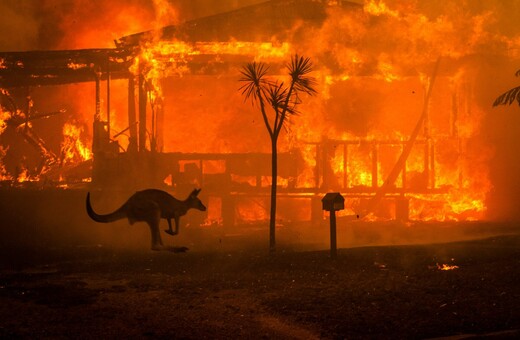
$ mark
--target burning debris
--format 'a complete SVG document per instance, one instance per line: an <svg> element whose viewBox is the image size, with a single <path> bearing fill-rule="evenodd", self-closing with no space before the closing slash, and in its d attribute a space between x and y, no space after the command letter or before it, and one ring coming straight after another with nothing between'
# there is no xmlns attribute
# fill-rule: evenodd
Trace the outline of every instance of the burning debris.
<svg viewBox="0 0 520 340"><path fill-rule="evenodd" d="M75 167L82 162L87 161L92 157L90 149L85 146L80 138L81 129L71 123L65 123L63 127L63 138L58 157L44 140L34 129L33 122L39 119L44 119L65 113L65 110L46 113L34 112L32 99L28 96L28 111L24 112L17 108L15 101L7 90L2 90L3 99L11 105L10 109L2 104L2 111L0 138L2 145L2 151L0 155L0 162L2 166L2 181L7 182L41 182L50 180L56 182L61 182L64 175L66 166ZM37 158L29 159L35 151L39 154ZM30 148L24 147L26 143Z"/></svg>
<svg viewBox="0 0 520 340"><path fill-rule="evenodd" d="M459 266L455 265L442 264L442 265L437 264L437 269L444 271L454 270L459 268Z"/></svg>

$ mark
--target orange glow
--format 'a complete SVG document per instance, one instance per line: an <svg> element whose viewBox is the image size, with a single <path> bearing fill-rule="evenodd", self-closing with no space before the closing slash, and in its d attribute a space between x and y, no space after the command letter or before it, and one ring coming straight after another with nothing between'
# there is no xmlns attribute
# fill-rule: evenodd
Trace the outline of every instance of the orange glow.
<svg viewBox="0 0 520 340"><path fill-rule="evenodd" d="M0 161L0 181L12 180L12 177L8 174L2 161ZM5 156L7 149L4 148L0 146L0 160L4 160L3 159ZM0 133L1 135L1 130Z"/></svg>
<svg viewBox="0 0 520 340"><path fill-rule="evenodd" d="M68 68L75 70L79 70L78 69L89 67L88 66L87 64L82 64L70 62L67 64Z"/></svg>
<svg viewBox="0 0 520 340"><path fill-rule="evenodd" d="M192 42L175 39L165 42L160 35L162 27L180 22L177 11L165 0L154 0L152 8L104 4L102 10L88 16L89 22L75 27L73 17L82 17L87 9L77 8L60 23L65 35L61 48L113 47L113 39L150 29L151 38L141 44L130 70L135 76L143 75L148 93L148 103L164 109L164 152L210 153L269 152L267 134L258 113L246 105L237 90L238 65L254 60L276 65L286 63L291 54L306 52L316 65L313 75L319 82L319 95L313 98L302 97L301 112L280 138L280 152L295 151L301 159L295 178L278 177L279 188L289 189L294 180L296 189L311 189L317 192L332 190L351 195L346 201L354 202L338 215L356 215L364 204L388 178L424 108L428 110L428 117L402 171L391 186L393 191L387 200L392 201L398 196L410 201L410 219L423 221L478 220L485 218L487 194L493 189L488 168L494 153L480 136L486 113L476 103L480 94L474 91L475 64L464 64L476 55L505 52L518 58L520 37L500 36L490 28L496 18L491 10L471 14L462 2L439 9L431 4L440 14L423 13L417 2L366 0L362 11L350 12L336 6L327 9L327 17L323 23L284 42L264 37L266 41ZM92 132L67 122L63 127L62 158L64 164L74 164L92 158L90 150ZM111 134L127 129L128 112L126 79L111 82ZM82 96L73 95L80 122L90 129L92 119L94 91L90 85L76 91ZM267 209L261 200L253 200L236 208L239 219L246 221L267 219ZM229 173L234 187L252 189L269 187L271 177ZM194 70L193 61L207 66L231 64L224 73L208 74ZM432 66L439 58L441 67L430 100L425 103L428 86L432 79ZM203 166L204 174L227 174L226 164L207 163ZM0 135L4 129L8 113L0 112ZM70 62L68 68L79 69L89 66ZM176 180L169 175L163 182L171 187ZM218 220L217 214L212 210L209 225ZM0 167L0 179L6 176L5 167ZM101 116L106 118L105 105L101 106ZM0 59L0 69L6 68L5 61ZM379 218L370 214L367 221ZM149 135L156 133L147 126ZM223 204L212 199L215 205Z"/></svg>
<svg viewBox="0 0 520 340"><path fill-rule="evenodd" d="M36 177L31 175L30 174L28 169L24 167L23 166L16 180L18 183L29 182L37 181L40 179Z"/></svg>
<svg viewBox="0 0 520 340"><path fill-rule="evenodd" d="M249 199L245 199L241 201L237 201L236 212L237 219L241 222L250 223L267 220L269 215L268 209L268 205L266 204L266 200L260 199L251 198Z"/></svg>
<svg viewBox="0 0 520 340"><path fill-rule="evenodd" d="M289 43L283 43L278 46L271 43L263 42L242 42L238 41L226 42L205 42L189 43L181 41L165 41L161 40L157 41L153 40L145 43L141 48L141 52L138 58L135 58L134 64L130 69L132 73L137 74L142 73L146 81L150 83L151 99L153 102L157 99L163 100L164 96L160 80L162 79L175 76L180 77L191 73L187 64L196 56L206 55L211 56L212 62L221 63L218 56L226 55L255 56L255 60L259 61L266 60L272 61L277 59L281 60L290 55L291 49Z"/></svg>
<svg viewBox="0 0 520 340"><path fill-rule="evenodd" d="M92 153L90 149L85 144L81 139L82 128L70 123L65 123L63 127L63 140L61 144L61 152L62 164L76 163L87 160L92 158Z"/></svg>
<svg viewBox="0 0 520 340"><path fill-rule="evenodd" d="M207 217L203 224L203 226L209 226L207 227L213 226L222 225L223 220L221 215L222 205L222 199L219 197L214 197L210 196L208 199L208 206Z"/></svg>
<svg viewBox="0 0 520 340"><path fill-rule="evenodd" d="M442 265L437 264L437 269L444 271L454 270L459 268L459 266L455 265L442 264Z"/></svg>
<svg viewBox="0 0 520 340"><path fill-rule="evenodd" d="M0 109L0 135L3 133L7 126L6 120L10 117L10 113L2 110L1 106Z"/></svg>
<svg viewBox="0 0 520 340"><path fill-rule="evenodd" d="M394 10L389 9L385 3L381 0L366 0L364 6L364 10L365 12L375 16L386 15L394 17L398 17L399 16L399 12Z"/></svg>

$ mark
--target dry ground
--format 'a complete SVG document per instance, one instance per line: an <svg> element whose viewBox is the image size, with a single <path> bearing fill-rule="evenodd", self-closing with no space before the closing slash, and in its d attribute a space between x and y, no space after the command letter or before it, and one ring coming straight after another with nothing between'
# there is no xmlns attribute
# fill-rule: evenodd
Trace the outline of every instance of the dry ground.
<svg viewBox="0 0 520 340"><path fill-rule="evenodd" d="M327 251L281 251L269 257L263 249L195 251L184 253L153 252L148 250L127 250L102 246L21 247L5 246L1 249L0 294L0 338L117 338L138 337L198 339L251 338L325 338L425 338L476 334L502 338L517 338L520 334L520 236L510 235L463 242L425 245L363 247L340 249L337 261L331 260ZM438 270L437 264L458 265L457 269L449 271Z"/></svg>

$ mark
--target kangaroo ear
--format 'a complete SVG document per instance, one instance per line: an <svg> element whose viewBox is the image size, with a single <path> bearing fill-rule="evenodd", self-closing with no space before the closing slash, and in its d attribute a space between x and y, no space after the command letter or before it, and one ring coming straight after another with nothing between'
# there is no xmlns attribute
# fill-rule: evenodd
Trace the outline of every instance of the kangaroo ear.
<svg viewBox="0 0 520 340"><path fill-rule="evenodd" d="M199 193L201 190L202 189L194 189L191 194L190 196L196 197Z"/></svg>

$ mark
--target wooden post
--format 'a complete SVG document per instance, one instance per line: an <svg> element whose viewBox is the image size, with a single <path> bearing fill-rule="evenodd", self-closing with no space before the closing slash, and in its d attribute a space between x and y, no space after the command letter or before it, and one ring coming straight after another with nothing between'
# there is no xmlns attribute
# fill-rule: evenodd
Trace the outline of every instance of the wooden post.
<svg viewBox="0 0 520 340"><path fill-rule="evenodd" d="M136 110L135 99L135 85L134 76L131 74L128 79L128 122L130 138L129 142L128 151L131 152L137 152L138 148L138 139Z"/></svg>
<svg viewBox="0 0 520 340"><path fill-rule="evenodd" d="M147 99L144 76L141 74L139 74L138 88L139 110L139 151L142 152L146 150L146 120L147 122L146 111Z"/></svg>
<svg viewBox="0 0 520 340"><path fill-rule="evenodd" d="M164 147L164 102L162 98L158 98L157 100L156 98L156 106L155 111L156 115L155 122L156 128L155 126L155 131L156 147L158 152L162 152Z"/></svg>
<svg viewBox="0 0 520 340"><path fill-rule="evenodd" d="M336 259L337 257L337 248L336 227L336 217L335 210L331 210L330 213L330 255L332 259Z"/></svg>
<svg viewBox="0 0 520 340"><path fill-rule="evenodd" d="M372 186L373 188L377 188L379 187L378 182L378 146L374 141L372 144Z"/></svg>
<svg viewBox="0 0 520 340"><path fill-rule="evenodd" d="M331 245L330 254L331 259L336 259L337 255L337 249L336 226L336 218L335 211L344 209L344 197L338 192L334 193L327 193L322 199L323 210L330 212L330 241Z"/></svg>
<svg viewBox="0 0 520 340"><path fill-rule="evenodd" d="M405 192L407 188L407 162L405 159L402 169L402 186L403 192ZM404 152L405 144L402 144L402 148L401 153Z"/></svg>
<svg viewBox="0 0 520 340"><path fill-rule="evenodd" d="M344 142L343 147L343 188L345 191L348 187L348 170L347 172L348 164L348 144Z"/></svg>
<svg viewBox="0 0 520 340"><path fill-rule="evenodd" d="M98 68L95 72L95 112L94 121L98 123L101 119L100 114L101 109L100 88L100 82L101 72Z"/></svg>
<svg viewBox="0 0 520 340"><path fill-rule="evenodd" d="M111 126L110 117L110 102L111 98L110 91L110 61L108 55L107 58L107 65L106 78L107 76L106 84L107 98L106 98L107 118L107 129L108 137L110 140L110 134L111 136L110 130Z"/></svg>
<svg viewBox="0 0 520 340"><path fill-rule="evenodd" d="M102 137L100 129L101 121L100 113L101 109L100 86L100 81L101 73L99 67L95 72L95 109L93 125L93 133L92 146L92 150L95 156L101 149L102 141Z"/></svg>

